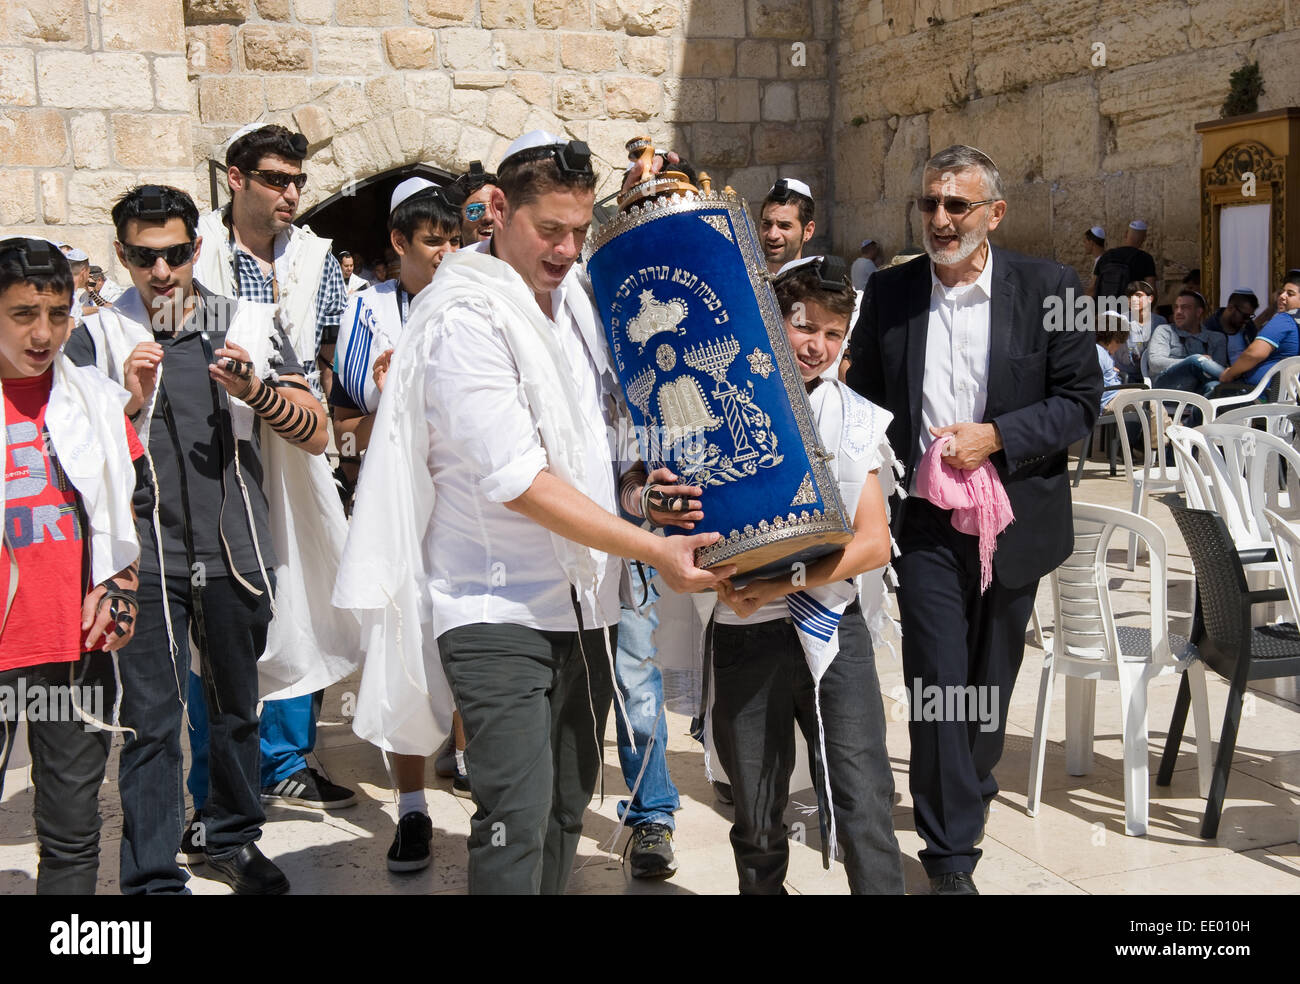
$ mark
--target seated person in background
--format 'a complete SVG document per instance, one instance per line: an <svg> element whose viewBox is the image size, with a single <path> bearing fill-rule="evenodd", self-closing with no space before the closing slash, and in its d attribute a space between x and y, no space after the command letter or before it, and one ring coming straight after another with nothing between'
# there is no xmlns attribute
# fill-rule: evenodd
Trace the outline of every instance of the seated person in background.
<svg viewBox="0 0 1300 984"><path fill-rule="evenodd" d="M1115 361L1130 382L1142 382L1147 373L1143 366L1143 358L1156 327L1169 324L1163 316L1154 312L1153 308L1156 292L1150 281L1137 280L1129 283L1124 290L1129 302L1129 328L1126 348L1115 352Z"/></svg>
<svg viewBox="0 0 1300 984"><path fill-rule="evenodd" d="M1274 364L1286 358L1300 354L1300 332L1297 327L1297 320L1300 316L1300 270L1290 270L1277 297L1277 312L1258 332L1256 336L1234 361L1220 375L1219 380L1225 383L1240 379L1251 387L1255 386Z"/></svg>
<svg viewBox="0 0 1300 984"><path fill-rule="evenodd" d="M1148 360L1150 371L1154 376L1155 388L1180 390L1192 392L1207 392L1218 382L1227 362L1227 338L1223 333L1202 327L1207 305L1203 296L1195 290L1184 288L1174 300L1173 324L1154 328L1149 347Z"/></svg>
<svg viewBox="0 0 1300 984"><path fill-rule="evenodd" d="M1103 389L1100 402L1101 410L1105 410L1124 380L1117 365L1117 359L1120 353L1127 350L1129 331L1121 327L1109 327L1097 331L1097 354L1102 373Z"/></svg>
<svg viewBox="0 0 1300 984"><path fill-rule="evenodd" d="M1259 305L1257 297L1250 288L1238 287L1228 298L1226 304L1206 320L1204 327L1224 333L1228 340L1227 355L1230 363L1236 360L1255 337L1256 329L1253 319Z"/></svg>

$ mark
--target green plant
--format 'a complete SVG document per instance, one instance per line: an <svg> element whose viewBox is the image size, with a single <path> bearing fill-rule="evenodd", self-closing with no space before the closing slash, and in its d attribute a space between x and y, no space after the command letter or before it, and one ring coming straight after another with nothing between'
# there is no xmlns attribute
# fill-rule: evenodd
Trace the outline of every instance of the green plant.
<svg viewBox="0 0 1300 984"><path fill-rule="evenodd" d="M1245 64L1230 74L1229 81L1229 94L1222 107L1221 116L1227 117L1257 112L1259 96L1264 92L1264 84L1258 62Z"/></svg>

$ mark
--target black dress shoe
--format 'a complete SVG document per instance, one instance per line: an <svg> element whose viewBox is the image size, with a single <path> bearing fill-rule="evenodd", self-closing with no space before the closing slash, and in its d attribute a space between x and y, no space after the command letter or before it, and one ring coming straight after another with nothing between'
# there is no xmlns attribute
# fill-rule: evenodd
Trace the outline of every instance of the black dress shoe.
<svg viewBox="0 0 1300 984"><path fill-rule="evenodd" d="M234 853L220 858L206 854L206 859L210 869L217 878L231 886L237 895L275 895L287 893L290 886L288 880L279 868L262 854L255 843L249 842Z"/></svg>
<svg viewBox="0 0 1300 984"><path fill-rule="evenodd" d="M930 878L932 895L979 895L971 874L966 872L950 872Z"/></svg>

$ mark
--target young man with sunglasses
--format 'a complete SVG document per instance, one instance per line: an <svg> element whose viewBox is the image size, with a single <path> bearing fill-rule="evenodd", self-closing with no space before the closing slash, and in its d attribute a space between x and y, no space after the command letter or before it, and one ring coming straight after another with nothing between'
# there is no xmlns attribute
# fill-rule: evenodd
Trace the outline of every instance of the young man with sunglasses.
<svg viewBox="0 0 1300 984"><path fill-rule="evenodd" d="M472 161L467 172L457 179L456 183L465 197L462 209L461 240L463 246L468 247L491 237L493 229L493 218L487 206L496 187L497 175L485 171L480 161Z"/></svg>
<svg viewBox="0 0 1300 984"><path fill-rule="evenodd" d="M398 343L377 416L334 602L363 612L363 636L382 648L389 677L404 673L428 690L423 719L391 720L387 740L430 755L449 731L452 700L463 714L475 809L469 841L470 893L562 893L573 865L585 810L601 771L601 739L613 689L611 669L619 611L620 555L647 561L679 592L708 588L733 571L704 572L694 567L694 549L717 541L717 533L661 538L620 519L611 434L617 433L616 381L597 315L575 265L592 217L596 181L587 145L538 131L517 139L505 153L489 203L494 231L490 240L447 257L409 316L410 326ZM697 495L699 490L667 484L665 495Z"/></svg>
<svg viewBox="0 0 1300 984"><path fill-rule="evenodd" d="M350 457L354 483L362 452L366 450L395 346L404 334L414 299L430 284L443 259L460 248L462 192L455 184L441 187L422 177L412 177L400 183L393 191L387 223L392 245L401 258L399 278L378 284L350 300L341 325L337 355L337 381L330 398L337 440L346 464ZM412 686L393 691L385 687L382 662L376 653L364 666L353 727L358 734L392 751L392 772L398 795L398 826L386 859L388 868L395 872L415 872L431 863L432 826L425 794L425 756L409 753L385 741L378 708L385 703L428 700ZM455 779L456 788L468 792L468 779L462 767Z"/></svg>
<svg viewBox="0 0 1300 984"><path fill-rule="evenodd" d="M137 526L142 545L139 629L121 661L124 724L135 730L122 749L119 783L125 819L120 881L124 894L185 892L186 876L176 863L185 820L181 795L183 700L192 636L198 655L197 691L207 698L188 702L193 762L191 780L203 822L185 832L193 851L240 894L274 894L288 890L287 878L256 849L264 814L259 794L259 660L267 644L277 559L263 476L272 470L268 441L284 441L317 456L326 444L324 409L311 393L287 333L260 308L208 292L194 283L194 263L206 244L197 236L198 210L186 192L163 186L141 186L126 193L113 208L119 260L129 269L134 286L93 326L80 330L65 350L75 362L100 365L131 394L127 406L151 458L154 480L136 491ZM300 535L317 535L310 525Z"/></svg>
<svg viewBox="0 0 1300 984"><path fill-rule="evenodd" d="M123 412L126 394L92 369L77 367L59 351L70 331L74 283L68 260L53 243L39 239L11 238L0 240L0 455L5 481L0 487L0 515L5 516L0 545L0 763L0 792L20 717L26 716L34 789L33 817L39 849L36 893L93 895L97 884L101 819L97 802L110 750L110 720L116 699L114 654L131 640L138 610L136 561L140 550L130 503L144 451Z"/></svg>
<svg viewBox="0 0 1300 984"><path fill-rule="evenodd" d="M232 140L225 156L231 203L201 218L199 233L208 245L196 263L194 277L203 287L224 296L275 305L276 317L308 370L317 396L328 396L338 327L347 292L341 269L331 250L331 242L293 225L307 176L301 165L307 153L307 138L276 124L247 129ZM321 694L309 694L281 701L266 701L262 717L263 796L267 802L329 810L355 804L355 792L334 783L308 764L306 756L313 751Z"/></svg>
<svg viewBox="0 0 1300 984"><path fill-rule="evenodd" d="M995 720L942 719L912 708L910 781L917 828L926 845L919 855L935 894L978 894L973 879L988 808L999 788L992 772L1001 755L1011 694L1023 655L1025 632L1039 580L1069 555L1073 540L1066 448L1090 433L1099 411L1102 378L1091 331L1052 330L1043 321L1051 299L1082 294L1076 273L1061 265L992 248L988 238L1007 214L1002 179L993 161L975 148L959 145L943 149L926 163L919 198L927 256L879 272L867 283L847 383L893 415L888 434L895 453L906 465L905 488L912 494L921 459L935 441L946 441L941 464L965 472L990 463L1006 492L1015 519L997 538L988 590L982 590L981 538L954 529L952 512L914 493L897 503L894 521L904 669L909 693L926 693L929 686L971 686L996 716Z"/></svg>

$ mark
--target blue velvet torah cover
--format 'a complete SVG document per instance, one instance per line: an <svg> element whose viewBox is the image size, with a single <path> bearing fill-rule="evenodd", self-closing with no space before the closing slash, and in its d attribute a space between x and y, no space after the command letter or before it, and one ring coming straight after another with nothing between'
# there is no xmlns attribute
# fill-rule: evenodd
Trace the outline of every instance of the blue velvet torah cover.
<svg viewBox="0 0 1300 984"><path fill-rule="evenodd" d="M838 549L852 538L852 529L820 441L751 220L737 195L714 192L655 200L633 208L600 227L586 248L586 263L596 301L633 420L641 455L651 468L666 464L686 484L701 486L704 517L693 532L719 531L724 539L696 553L701 568L735 563L739 574L777 574Z"/></svg>

